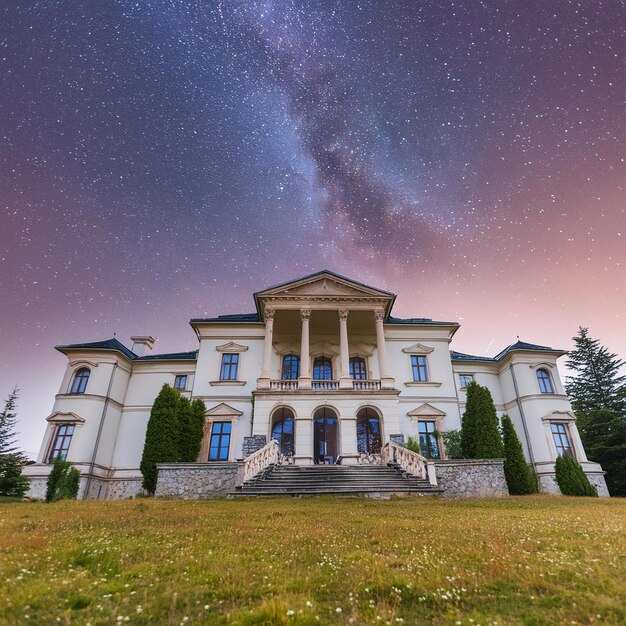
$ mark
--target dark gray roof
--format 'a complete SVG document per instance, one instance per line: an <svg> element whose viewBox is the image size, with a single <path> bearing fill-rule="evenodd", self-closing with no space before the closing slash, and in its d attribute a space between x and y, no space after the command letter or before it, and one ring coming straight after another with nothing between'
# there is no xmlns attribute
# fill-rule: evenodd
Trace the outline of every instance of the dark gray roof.
<svg viewBox="0 0 626 626"><path fill-rule="evenodd" d="M198 351L138 356L118 340L114 338L102 341L76 344L60 345L55 348L61 352L68 350L110 350L119 352L131 361L166 360L196 360Z"/></svg>
<svg viewBox="0 0 626 626"><path fill-rule="evenodd" d="M205 322L260 322L259 315L256 313L247 313L245 314L231 314L221 315L217 317L211 318L194 318L190 320L190 323Z"/></svg>
<svg viewBox="0 0 626 626"><path fill-rule="evenodd" d="M508 346L494 357L484 357L466 354L454 351L450 352L452 360L459 361L472 361L493 362L497 362L501 360L510 352L517 350L522 350L544 352L555 352L564 354L565 351L545 346L519 341Z"/></svg>
<svg viewBox="0 0 626 626"><path fill-rule="evenodd" d="M389 316L386 323L393 324L431 325L458 326L460 325L456 322L436 321L429 318L397 318Z"/></svg>

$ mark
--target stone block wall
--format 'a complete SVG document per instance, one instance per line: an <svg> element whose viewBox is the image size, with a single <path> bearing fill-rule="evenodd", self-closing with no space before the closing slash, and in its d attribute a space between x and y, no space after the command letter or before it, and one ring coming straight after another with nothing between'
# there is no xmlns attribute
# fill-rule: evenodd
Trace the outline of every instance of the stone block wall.
<svg viewBox="0 0 626 626"><path fill-rule="evenodd" d="M503 468L503 459L465 459L461 460L445 460L434 461L438 486L445 490L443 496L447 498L471 498L500 497L509 495Z"/></svg>
<svg viewBox="0 0 626 626"><path fill-rule="evenodd" d="M189 463L157 464L158 476L155 495L173 497L185 499L195 499L225 496L234 490L236 483L240 464L236 462L217 462L215 463Z"/></svg>
<svg viewBox="0 0 626 626"><path fill-rule="evenodd" d="M541 474L538 476L539 488L540 492L553 495L561 495L560 489L556 480L555 474ZM599 474L586 473L587 476L591 484L596 487L599 497L609 497L608 489L603 474Z"/></svg>

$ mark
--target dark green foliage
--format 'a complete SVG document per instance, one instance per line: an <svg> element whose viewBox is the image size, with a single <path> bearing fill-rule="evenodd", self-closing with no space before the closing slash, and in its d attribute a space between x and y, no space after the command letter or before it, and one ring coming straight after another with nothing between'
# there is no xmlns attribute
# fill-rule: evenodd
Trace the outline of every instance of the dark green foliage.
<svg viewBox="0 0 626 626"><path fill-rule="evenodd" d="M79 470L72 466L72 464L58 457L54 461L52 468L47 480L46 497L46 502L52 502L64 499L76 499L79 488L80 474Z"/></svg>
<svg viewBox="0 0 626 626"><path fill-rule="evenodd" d="M613 496L626 496L626 420L613 411L605 409L600 409L584 413L579 413L577 417L577 424L583 444L589 459L601 464L606 473L605 478L609 492Z"/></svg>
<svg viewBox="0 0 626 626"><path fill-rule="evenodd" d="M179 458L178 410L180 401L180 393L168 385L164 384L153 405L147 427L145 442L140 468L143 476L143 488L151 494L155 492L157 480L156 463L177 462Z"/></svg>
<svg viewBox="0 0 626 626"><path fill-rule="evenodd" d="M178 410L179 432L179 462L196 462L200 449L205 418L204 415L206 408L204 402L197 399L191 402L186 398L181 395Z"/></svg>
<svg viewBox="0 0 626 626"><path fill-rule="evenodd" d="M503 458L504 452L502 441L499 430L499 425L495 407L490 391L485 387L479 385L475 382L471 382L467 387L467 397L466 408L462 418L461 443L463 455L467 458Z"/></svg>
<svg viewBox="0 0 626 626"><path fill-rule="evenodd" d="M567 376L566 389L577 414L600 409L609 409L618 413L621 417L625 417L626 411L626 376L620 375L620 369L625 363L615 353L610 353L606 347L600 345L599 341L589 337L587 328L580 327L578 336L572 337L576 348L568 354L567 367L576 373L572 376Z"/></svg>
<svg viewBox="0 0 626 626"><path fill-rule="evenodd" d="M2 454L0 457L0 496L23 498L29 487L29 482L28 478L22 475L22 463L18 455L12 454Z"/></svg>
<svg viewBox="0 0 626 626"><path fill-rule="evenodd" d="M8 454L17 455L20 461L25 461L24 455L20 452L15 440L17 435L15 431L17 418L16 411L16 404L19 390L16 386L6 399L4 408L0 415L0 455L4 455Z"/></svg>
<svg viewBox="0 0 626 626"><path fill-rule="evenodd" d="M442 433L442 436L448 460L449 459L460 459L464 458L463 455L461 443L461 431L453 429Z"/></svg>
<svg viewBox="0 0 626 626"><path fill-rule="evenodd" d="M556 470L556 480L563 495L578 496L586 496L597 497L597 492L596 487L592 486L579 463L572 457L568 455L562 455L557 458L555 466Z"/></svg>
<svg viewBox="0 0 626 626"><path fill-rule="evenodd" d="M504 449L504 471L509 491L511 495L525 495L537 492L537 483L535 474L531 467L527 464L524 456L523 449L512 422L508 415L502 415L502 433Z"/></svg>

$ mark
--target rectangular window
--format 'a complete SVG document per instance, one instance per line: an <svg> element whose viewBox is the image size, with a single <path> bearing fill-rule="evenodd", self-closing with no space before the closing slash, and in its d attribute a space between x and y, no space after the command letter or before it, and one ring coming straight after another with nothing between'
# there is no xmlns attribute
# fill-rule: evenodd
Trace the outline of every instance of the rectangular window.
<svg viewBox="0 0 626 626"><path fill-rule="evenodd" d="M413 382L428 382L428 373L426 361L426 357L419 355L411 355L411 361L413 377Z"/></svg>
<svg viewBox="0 0 626 626"><path fill-rule="evenodd" d="M220 375L220 380L237 380L237 374L239 354L237 353L224 353L222 357L222 361Z"/></svg>
<svg viewBox="0 0 626 626"><path fill-rule="evenodd" d="M474 376L471 374L460 374L459 376L460 384L460 388L462 389L466 389L469 384L474 381Z"/></svg>
<svg viewBox="0 0 626 626"><path fill-rule="evenodd" d="M550 426L557 453L559 456L568 455L574 457L573 451L568 434L566 425L562 423L551 422Z"/></svg>
<svg viewBox="0 0 626 626"><path fill-rule="evenodd" d="M176 375L174 384L174 388L181 390L185 390L187 385L187 375Z"/></svg>
<svg viewBox="0 0 626 626"><path fill-rule="evenodd" d="M231 422L214 422L212 427L209 450L209 461L227 461L229 456L229 450L231 434L232 424Z"/></svg>
<svg viewBox="0 0 626 626"><path fill-rule="evenodd" d="M421 452L422 456L431 459L439 459L440 457L439 441L436 435L436 424L432 421L419 421L418 426L419 436Z"/></svg>
<svg viewBox="0 0 626 626"><path fill-rule="evenodd" d="M52 445L47 461L49 463L53 462L58 457L64 460L66 459L73 434L74 434L75 426L70 424L64 424L58 426L55 433Z"/></svg>

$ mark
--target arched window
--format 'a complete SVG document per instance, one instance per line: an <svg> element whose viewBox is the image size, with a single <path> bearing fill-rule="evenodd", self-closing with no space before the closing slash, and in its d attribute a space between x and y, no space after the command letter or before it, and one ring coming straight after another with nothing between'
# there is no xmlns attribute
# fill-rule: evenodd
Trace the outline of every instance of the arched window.
<svg viewBox="0 0 626 626"><path fill-rule="evenodd" d="M294 416L291 410L286 408L280 408L274 413L271 437L279 443L281 453L285 456L294 456Z"/></svg>
<svg viewBox="0 0 626 626"><path fill-rule="evenodd" d="M551 377L549 373L546 369L540 368L536 373L539 386L541 393L548 394L554 394L554 389Z"/></svg>
<svg viewBox="0 0 626 626"><path fill-rule="evenodd" d="M332 380L332 360L328 357L322 356L315 358L313 368L313 380Z"/></svg>
<svg viewBox="0 0 626 626"><path fill-rule="evenodd" d="M329 407L321 407L313 414L313 423L314 445L313 451L315 464L334 464L339 454L339 426L337 413Z"/></svg>
<svg viewBox="0 0 626 626"><path fill-rule="evenodd" d="M85 393L86 388L87 384L90 374L90 370L87 368L81 368L76 372L71 386L70 393L73 394L81 394Z"/></svg>
<svg viewBox="0 0 626 626"><path fill-rule="evenodd" d="M375 411L369 408L362 408L357 415L357 444L359 453L368 454L378 454L381 452L382 442L379 416Z"/></svg>
<svg viewBox="0 0 626 626"><path fill-rule="evenodd" d="M349 362L350 374L351 378L355 380L366 380L367 378L366 366L365 359L361 357L352 357Z"/></svg>
<svg viewBox="0 0 626 626"><path fill-rule="evenodd" d="M298 379L299 375L299 370L300 360L298 355L292 354L288 354L283 357L282 370L281 375L281 379L286 380L294 380Z"/></svg>

